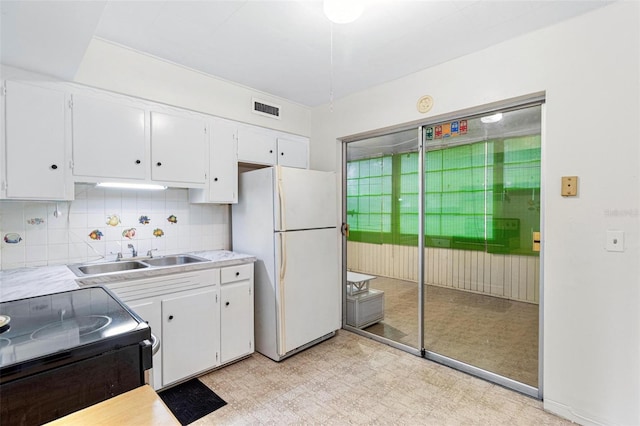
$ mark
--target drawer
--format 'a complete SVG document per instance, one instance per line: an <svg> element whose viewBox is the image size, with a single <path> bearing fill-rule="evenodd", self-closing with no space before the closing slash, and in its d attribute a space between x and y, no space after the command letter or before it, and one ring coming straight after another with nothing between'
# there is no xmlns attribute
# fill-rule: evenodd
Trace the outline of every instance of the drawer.
<svg viewBox="0 0 640 426"><path fill-rule="evenodd" d="M223 268L221 270L221 284L229 283L237 281L246 280L252 278L253 274L253 264L245 264L236 266Z"/></svg>

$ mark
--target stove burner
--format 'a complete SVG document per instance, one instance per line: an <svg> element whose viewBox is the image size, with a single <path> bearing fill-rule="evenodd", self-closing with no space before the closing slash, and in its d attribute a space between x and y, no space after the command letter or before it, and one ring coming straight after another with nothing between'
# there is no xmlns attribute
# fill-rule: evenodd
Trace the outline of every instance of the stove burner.
<svg viewBox="0 0 640 426"><path fill-rule="evenodd" d="M31 339L35 340L42 339L52 338L69 333L76 333L77 331L78 336L84 336L98 331L108 326L112 321L111 317L100 315L90 315L88 316L73 318L48 324L38 329L31 334Z"/></svg>

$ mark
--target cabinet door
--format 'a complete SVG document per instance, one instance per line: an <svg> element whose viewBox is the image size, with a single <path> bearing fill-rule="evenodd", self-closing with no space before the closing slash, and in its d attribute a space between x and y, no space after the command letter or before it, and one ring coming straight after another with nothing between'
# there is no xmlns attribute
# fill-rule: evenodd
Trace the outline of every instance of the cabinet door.
<svg viewBox="0 0 640 426"><path fill-rule="evenodd" d="M66 96L64 92L20 83L6 81L6 197L11 198L56 199L73 199L73 187L67 188L67 165L65 160L66 146L65 130Z"/></svg>
<svg viewBox="0 0 640 426"><path fill-rule="evenodd" d="M206 122L202 119L175 115L153 111L151 115L151 139L152 179L157 181L183 183L204 183L206 174Z"/></svg>
<svg viewBox="0 0 640 426"><path fill-rule="evenodd" d="M308 169L308 145L306 141L299 141L283 138L278 138L277 144L278 148L278 164L282 166L299 168Z"/></svg>
<svg viewBox="0 0 640 426"><path fill-rule="evenodd" d="M160 304L156 301L150 300L140 300L127 303L127 306L131 309L150 325L152 334L158 339L160 339L160 345L162 345L162 334L161 327L162 321ZM159 389L162 385L162 349L160 348L153 357L153 362L152 379L151 384L154 389Z"/></svg>
<svg viewBox="0 0 640 426"><path fill-rule="evenodd" d="M223 285L221 288L221 334L220 338L221 342L221 362L225 363L239 357L250 354L254 351L254 340L253 291L250 279L237 282Z"/></svg>
<svg viewBox="0 0 640 426"><path fill-rule="evenodd" d="M162 300L162 343L163 349L162 372L163 386L205 370L215 367L218 363L219 339L219 305L217 300L218 290L216 289Z"/></svg>
<svg viewBox="0 0 640 426"><path fill-rule="evenodd" d="M222 203L237 203L238 177L237 138L237 127L235 124L226 122L215 122L213 126L211 134L212 138L211 142L210 165L210 201Z"/></svg>
<svg viewBox="0 0 640 426"><path fill-rule="evenodd" d="M142 179L146 177L145 171L148 167L145 156L145 109L135 107L114 101L110 101L77 94L73 96L73 174L79 176L114 178Z"/></svg>
<svg viewBox="0 0 640 426"><path fill-rule="evenodd" d="M276 165L276 138L274 134L268 130L248 127L241 127L238 131L238 161L242 162L269 165Z"/></svg>

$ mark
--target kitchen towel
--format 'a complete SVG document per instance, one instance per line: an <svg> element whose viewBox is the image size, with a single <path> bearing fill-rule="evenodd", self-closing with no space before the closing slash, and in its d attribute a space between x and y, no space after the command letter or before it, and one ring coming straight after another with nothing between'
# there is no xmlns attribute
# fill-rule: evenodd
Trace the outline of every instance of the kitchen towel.
<svg viewBox="0 0 640 426"><path fill-rule="evenodd" d="M158 393L161 398L182 425L187 425L226 405L226 402L204 384L197 379L192 379L188 381Z"/></svg>

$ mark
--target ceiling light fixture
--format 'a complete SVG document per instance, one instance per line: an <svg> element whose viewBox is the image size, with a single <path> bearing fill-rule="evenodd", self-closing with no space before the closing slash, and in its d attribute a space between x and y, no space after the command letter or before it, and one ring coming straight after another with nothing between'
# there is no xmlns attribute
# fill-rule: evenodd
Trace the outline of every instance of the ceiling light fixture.
<svg viewBox="0 0 640 426"><path fill-rule="evenodd" d="M323 10L326 17L334 23L341 24L351 23L360 17L364 9L364 0L324 0L323 5Z"/></svg>
<svg viewBox="0 0 640 426"><path fill-rule="evenodd" d="M494 123L499 121L502 119L503 115L502 113L497 113L492 115L481 117L481 122L486 124L490 123Z"/></svg>
<svg viewBox="0 0 640 426"><path fill-rule="evenodd" d="M127 189L150 190L166 190L167 186L160 185L154 184L145 184L129 183L107 182L96 183L96 187L107 188Z"/></svg>

